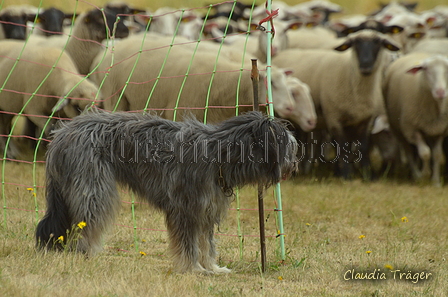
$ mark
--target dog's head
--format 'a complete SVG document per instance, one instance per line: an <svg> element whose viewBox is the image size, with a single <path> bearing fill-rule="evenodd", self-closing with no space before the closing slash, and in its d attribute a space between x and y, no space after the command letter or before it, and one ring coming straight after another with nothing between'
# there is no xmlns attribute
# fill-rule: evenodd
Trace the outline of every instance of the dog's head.
<svg viewBox="0 0 448 297"><path fill-rule="evenodd" d="M235 178L235 183L240 186L247 184L262 184L267 187L289 177L293 172L297 170L297 156L298 144L291 132L287 128L287 122L276 118L270 118L259 112L249 112L230 119L224 122L219 126L218 130L226 133L229 140L232 145L222 151L223 156L223 160L228 160L235 168L227 167L233 174Z"/></svg>

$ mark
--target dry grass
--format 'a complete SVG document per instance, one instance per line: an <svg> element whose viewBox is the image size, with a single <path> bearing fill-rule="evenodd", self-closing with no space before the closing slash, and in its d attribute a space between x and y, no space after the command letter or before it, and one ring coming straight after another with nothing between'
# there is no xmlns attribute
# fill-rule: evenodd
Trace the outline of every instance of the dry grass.
<svg viewBox="0 0 448 297"><path fill-rule="evenodd" d="M269 237L267 241L268 270L264 275L260 273L257 211L241 210L241 222L244 239L241 260L237 230L236 210L231 210L217 237L219 241L220 263L233 269L233 274L211 276L170 273L171 264L167 250L167 236L161 215L144 204L137 204L135 208L137 230L134 235L131 205L125 202L115 225L105 238L105 251L90 260L73 253L43 253L35 251L33 235L36 221L34 197L25 187L32 182L32 165L7 162L5 180L6 221L0 226L0 289L3 296L72 296L196 296L445 296L448 289L446 214L448 207L447 188L386 182L364 183L358 180L347 182L333 179L321 181L298 178L282 183L287 254L286 262L280 263L276 238ZM394 280L385 265L404 271L428 271L432 273L428 281L414 284L409 281ZM361 271L373 272L375 268L387 273L388 281L365 281L343 280L344 272L352 268ZM240 192L241 209L256 209L256 190L248 187ZM275 213L267 210L267 235L276 235ZM44 167L38 164L36 171L36 185L43 186ZM37 188L38 209L44 209L44 195L42 189ZM265 198L266 210L275 208L270 190ZM129 194L123 193L123 201L133 201ZM404 216L409 222L402 222Z"/></svg>

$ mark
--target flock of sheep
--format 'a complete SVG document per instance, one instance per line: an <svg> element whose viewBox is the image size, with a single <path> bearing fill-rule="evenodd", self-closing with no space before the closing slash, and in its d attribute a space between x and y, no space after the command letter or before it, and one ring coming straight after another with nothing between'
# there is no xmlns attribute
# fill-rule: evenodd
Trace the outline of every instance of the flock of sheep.
<svg viewBox="0 0 448 297"><path fill-rule="evenodd" d="M306 174L327 163L334 166L335 174L349 178L359 173L366 178L383 173L393 167L406 166L414 179L431 179L434 184L441 185L443 177L444 151L448 151L445 138L448 133L448 112L446 100L448 96L448 6L439 6L427 11L416 12L416 4L391 2L368 15L344 15L340 6L325 0L314 0L292 5L273 0L273 34L267 34L265 5L254 6L232 1L200 9L186 9L162 8L154 12L119 1L110 2L101 9L94 8L78 15L67 14L55 8L39 9L27 6L11 6L0 10L0 68L0 148L5 149L4 157L17 158L21 153L14 141L7 141L13 133L35 139L48 138L55 120L75 117L87 107L95 105L99 108L137 112L153 111L168 119L180 120L189 113L206 122L217 122L253 108L254 91L251 75L251 58L258 59L260 82L257 89L259 104L266 104L267 92L272 92L272 102L276 116L290 120L302 147L302 173ZM379 155L383 166L376 170L370 161L373 151ZM273 36L271 48L267 48L268 36Z"/></svg>

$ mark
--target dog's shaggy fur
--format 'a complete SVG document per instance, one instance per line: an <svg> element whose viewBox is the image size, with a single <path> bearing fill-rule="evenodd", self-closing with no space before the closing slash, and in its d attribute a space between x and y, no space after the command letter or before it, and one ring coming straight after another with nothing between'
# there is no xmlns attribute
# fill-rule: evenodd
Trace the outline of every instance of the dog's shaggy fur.
<svg viewBox="0 0 448 297"><path fill-rule="evenodd" d="M296 170L297 143L281 121L267 117L258 112L251 112L227 120L217 125L205 125L193 118L182 122L174 122L151 115L94 111L77 117L57 130L47 152L46 175L46 186L47 209L45 216L38 224L36 232L37 246L49 249L62 247L58 239L83 220L87 225L82 230L82 237L77 241L63 243L70 248L92 255L102 249L101 234L113 223L120 204L117 188L117 183L127 186L139 196L164 213L176 270L180 272L192 271L210 273L229 272L227 268L218 266L215 259L214 229L222 220L228 208L234 188L250 184L262 184L267 188Z"/></svg>

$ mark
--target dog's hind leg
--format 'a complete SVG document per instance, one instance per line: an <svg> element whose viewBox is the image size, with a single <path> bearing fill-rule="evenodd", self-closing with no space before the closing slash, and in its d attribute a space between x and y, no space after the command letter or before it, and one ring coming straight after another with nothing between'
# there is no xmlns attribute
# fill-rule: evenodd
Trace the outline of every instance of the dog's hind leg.
<svg viewBox="0 0 448 297"><path fill-rule="evenodd" d="M74 244L77 251L84 252L90 256L102 250L102 236L105 232L113 224L116 215L120 208L121 203L116 186L116 183L111 163L103 162L99 160L95 160L86 164L86 172L93 172L92 176L82 176L78 174L76 182L70 187L72 217L75 225L82 221L87 224L80 232L81 237Z"/></svg>
<svg viewBox="0 0 448 297"><path fill-rule="evenodd" d="M232 271L225 267L219 267L216 262L216 257L217 255L216 250L216 246L214 236L214 223L210 223L205 225L201 233L200 238L200 243L199 245L201 253L200 262L203 267L212 273L228 273Z"/></svg>

